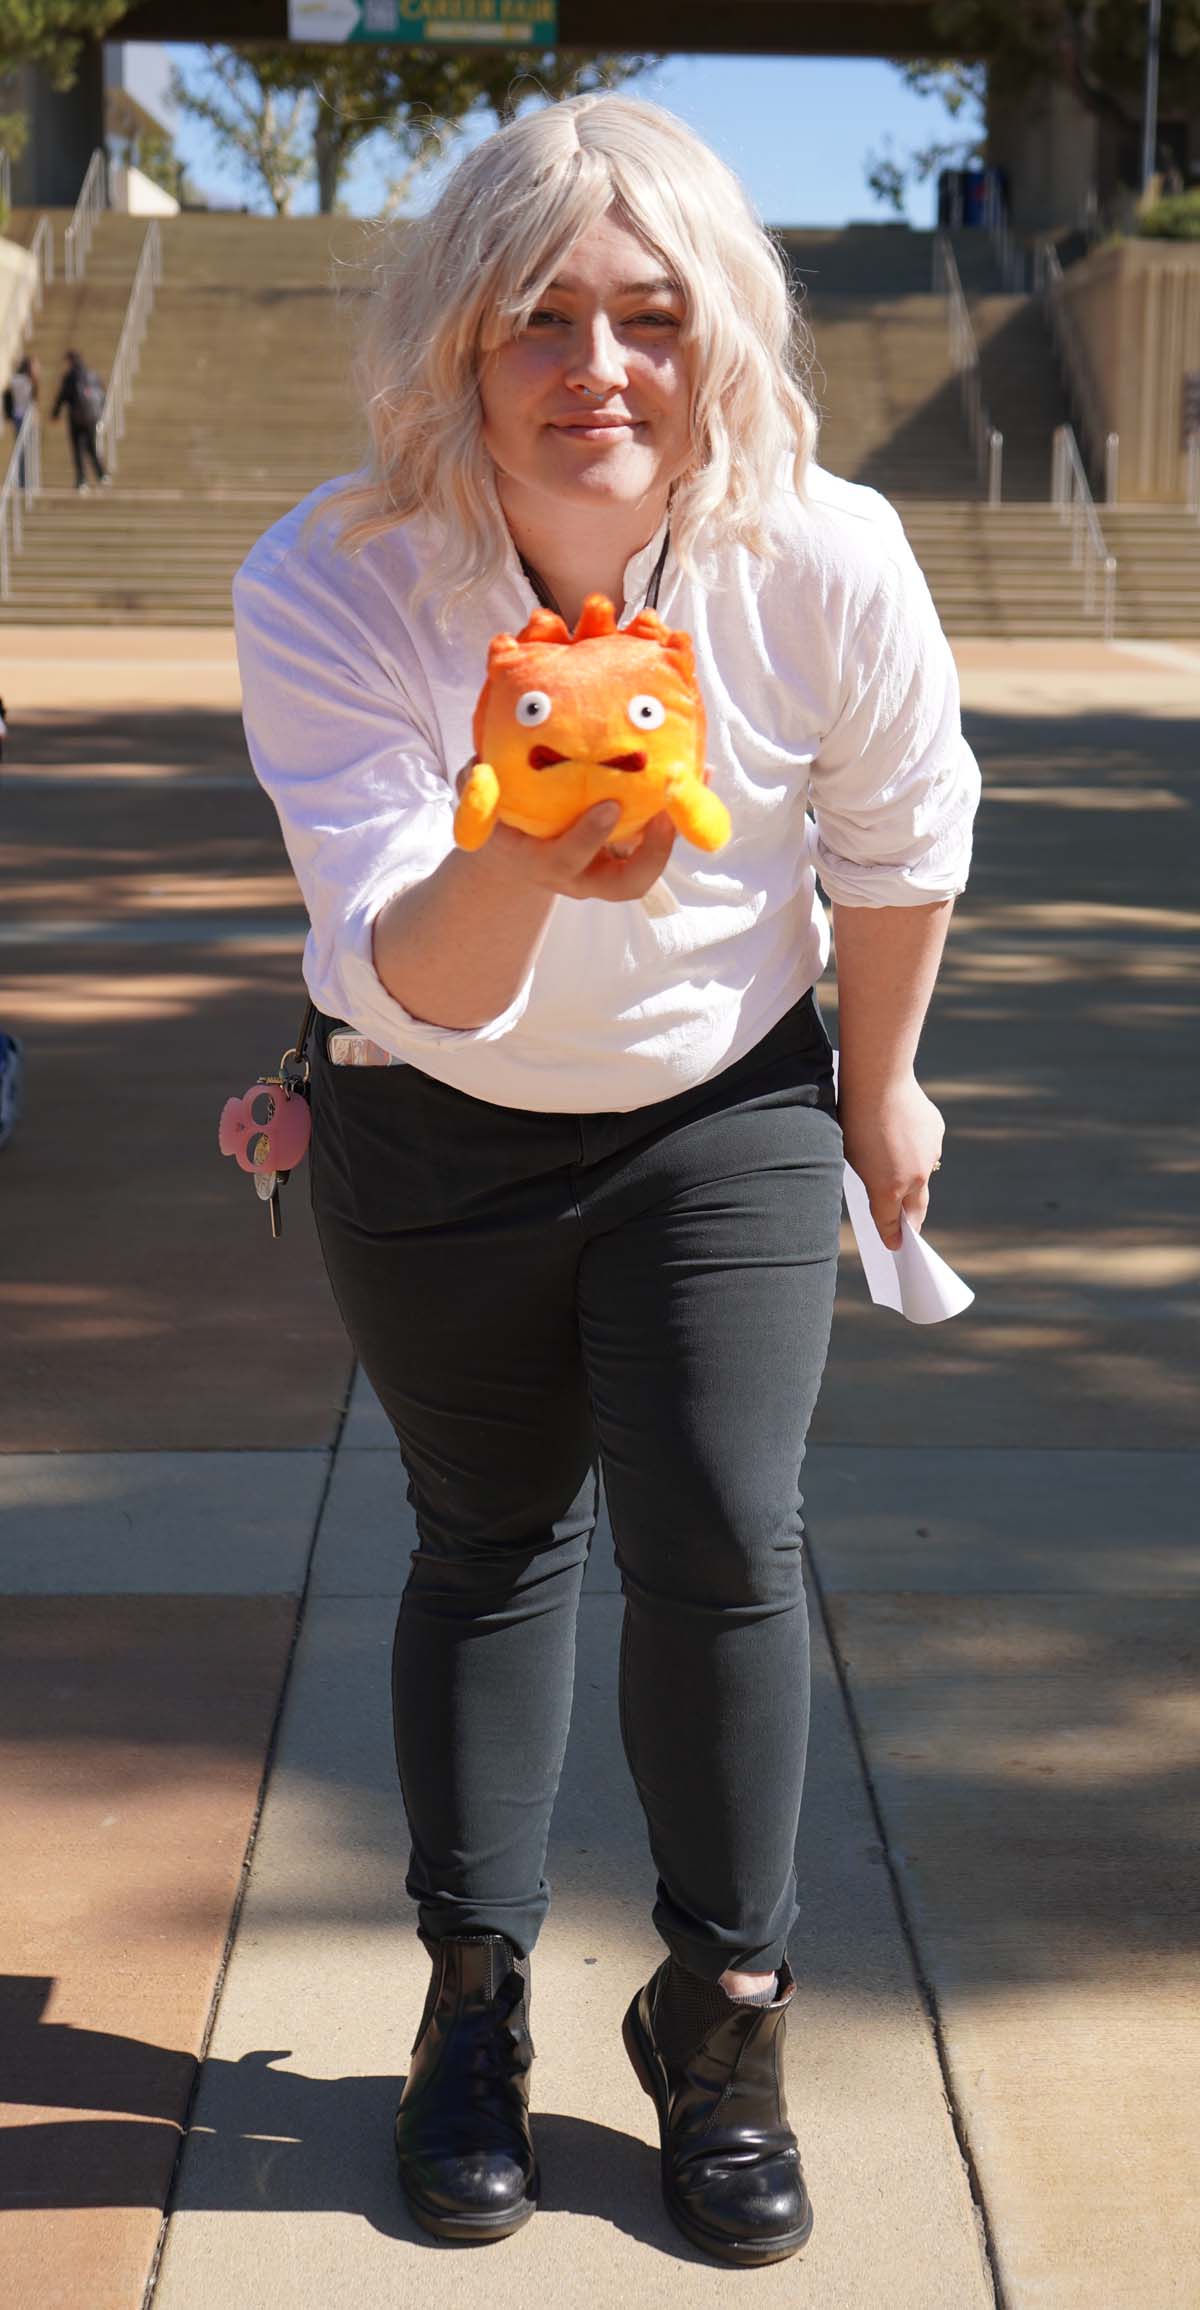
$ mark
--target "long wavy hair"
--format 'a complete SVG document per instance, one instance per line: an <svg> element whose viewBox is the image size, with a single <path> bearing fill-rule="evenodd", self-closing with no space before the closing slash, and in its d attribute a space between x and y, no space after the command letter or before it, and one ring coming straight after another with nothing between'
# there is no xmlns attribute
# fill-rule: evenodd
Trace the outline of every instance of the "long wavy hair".
<svg viewBox="0 0 1200 2310"><path fill-rule="evenodd" d="M445 611L493 581L506 563L508 539L485 440L478 384L481 361L521 329L579 236L612 209L647 244L684 294L683 342L691 371L693 457L672 492L672 539L685 568L694 568L697 546L737 540L769 556L769 505L786 465L800 495L815 445L818 415L806 389L812 342L790 295L783 258L760 225L738 180L708 147L671 113L643 101L605 93L563 100L515 119L461 160L429 213L396 230L376 271L357 367L371 438L367 467L332 502L348 551L418 515L431 518L442 544L419 589L438 592Z"/></svg>

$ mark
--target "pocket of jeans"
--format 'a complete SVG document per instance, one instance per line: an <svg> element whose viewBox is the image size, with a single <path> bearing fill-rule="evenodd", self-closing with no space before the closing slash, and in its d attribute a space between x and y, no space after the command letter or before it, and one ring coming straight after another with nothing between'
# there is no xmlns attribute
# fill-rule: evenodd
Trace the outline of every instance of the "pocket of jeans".
<svg viewBox="0 0 1200 2310"><path fill-rule="evenodd" d="M314 1196L369 1233L390 1233L435 1222L444 1205L445 1165L440 1163L423 1110L424 1077L407 1065L376 1067L336 1066L324 1054L317 1056L312 1073Z"/></svg>

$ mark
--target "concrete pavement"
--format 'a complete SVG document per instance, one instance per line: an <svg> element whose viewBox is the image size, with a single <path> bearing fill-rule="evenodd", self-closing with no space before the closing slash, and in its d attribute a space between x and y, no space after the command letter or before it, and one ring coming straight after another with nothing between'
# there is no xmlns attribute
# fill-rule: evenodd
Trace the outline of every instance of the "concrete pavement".
<svg viewBox="0 0 1200 2310"><path fill-rule="evenodd" d="M397 1452L338 1330L297 1185L276 1247L248 1185L211 1147L219 1102L292 1035L297 913L271 815L244 768L227 636L86 636L63 671L63 637L6 635L3 689L12 720L0 821L17 872L0 955L0 1014L30 1045L29 1119L1 1159L5 1421L0 1534L0 1875L7 2104L0 2127L0 2296L30 2310L273 2310L276 2303L484 2302L717 2298L736 2285L834 2310L1162 2310L1197 2299L1200 2111L1194 1867L1198 1703L1197 1406L1182 1347L1195 1306L1193 1095L1197 654L1175 648L961 644L958 656L986 785L978 874L960 914L922 1062L951 1130L930 1234L979 1291L969 1316L927 1333L871 1308L849 1258L807 1479L815 1682L788 2084L817 2214L802 2260L740 2280L694 2255L661 2215L649 2118L616 2036L623 2001L655 1961L649 1858L615 1730L616 1575L602 1529L584 1593L574 1730L549 1859L556 1902L536 1959L533 2017L546 2208L521 2236L481 2257L435 2247L406 2221L392 2178L388 2127L424 1984L403 1890L404 1838L386 1716L390 1625L410 1535Z"/></svg>

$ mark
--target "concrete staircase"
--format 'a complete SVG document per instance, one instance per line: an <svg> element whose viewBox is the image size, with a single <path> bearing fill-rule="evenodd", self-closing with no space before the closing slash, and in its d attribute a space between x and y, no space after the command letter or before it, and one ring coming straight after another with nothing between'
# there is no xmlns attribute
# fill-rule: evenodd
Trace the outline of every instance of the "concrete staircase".
<svg viewBox="0 0 1200 2310"><path fill-rule="evenodd" d="M49 442L48 489L36 505L0 622L227 624L231 576L257 536L319 481L357 464L364 439L349 379L353 314L370 246L367 229L351 220L274 220L213 214L181 217L163 222L163 277L145 339L112 491L79 500L70 489L66 440ZM51 288L37 334L56 350L68 318L90 363L108 374L145 222L106 216L99 221L84 283Z"/></svg>
<svg viewBox="0 0 1200 2310"><path fill-rule="evenodd" d="M1072 568L1070 535L1056 510L1047 504L989 507L981 502L939 503L930 498L899 498L895 501L946 628L950 634L1008 637L1038 635L1102 636L1101 594L1097 590L1095 611L1084 611L1082 573Z"/></svg>
<svg viewBox="0 0 1200 2310"><path fill-rule="evenodd" d="M52 425L49 419L61 374L63 352L69 347L80 351L87 364L107 377L116 348L146 225L143 219L106 215L99 221L84 279L73 283L62 278L62 233L71 212L55 211L53 216L57 277L48 288L25 350L41 362L40 408L43 421L43 485L50 491L73 487L74 471L65 416ZM27 243L37 216L17 211L14 236Z"/></svg>
<svg viewBox="0 0 1200 2310"><path fill-rule="evenodd" d="M1200 519L1181 508L1119 506L1099 508L1105 539L1118 561L1117 632L1129 638L1174 638L1200 649Z"/></svg>
<svg viewBox="0 0 1200 2310"><path fill-rule="evenodd" d="M35 509L0 622L227 624L231 576L256 536L319 481L357 465L365 441L350 377L355 310L372 266L371 229L350 220L194 215L163 223L163 280L147 334L112 492L74 497L63 427L47 439L47 490ZM930 292L934 237L901 227L859 226L779 235L794 277L803 285L819 363L813 386L824 411L820 455L829 469L878 488L898 505L949 631L987 634L1097 634L1101 618L1085 614L1067 533L1048 503L1050 435L1065 414L1041 314L1031 301L1002 294L989 241L975 232L955 235L956 254L980 344L985 400L1005 436L1005 503L997 510L982 504L950 360L944 301ZM1132 635L1200 633L1200 525L1182 515L1124 509L1100 517L1121 566L1117 631ZM51 385L67 342L107 374L145 224L109 215L99 221L85 282L52 287L34 341ZM27 240L35 218L17 215L13 236Z"/></svg>
<svg viewBox="0 0 1200 2310"><path fill-rule="evenodd" d="M980 351L982 388L990 419L1004 434L1003 505L994 509L983 503L950 359L944 300L930 294L934 237L897 227L861 226L838 232L781 235L793 276L803 287L819 365L812 384L823 413L820 454L829 469L881 490L898 506L949 632L997 635L1095 635L1102 631L1100 587L1093 612L1084 611L1082 576L1072 567L1070 534L1049 502L1051 436L1069 416L1041 309L1031 298L1003 294L988 237L968 231L951 236ZM1200 523L1175 509L1099 508L1100 526L1118 562L1116 632L1127 637L1200 636Z"/></svg>

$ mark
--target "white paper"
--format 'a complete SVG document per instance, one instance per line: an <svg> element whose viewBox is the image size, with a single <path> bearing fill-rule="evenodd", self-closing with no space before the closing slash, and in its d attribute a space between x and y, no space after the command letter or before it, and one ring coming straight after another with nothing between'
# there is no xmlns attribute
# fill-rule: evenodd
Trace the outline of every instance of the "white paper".
<svg viewBox="0 0 1200 2310"><path fill-rule="evenodd" d="M974 1302L974 1293L901 1213L901 1247L893 1252L884 1243L872 1218L864 1182L847 1162L844 1167L843 1185L847 1210L872 1301L902 1314L909 1321L927 1326L957 1316ZM839 1054L834 1051L835 1087Z"/></svg>

